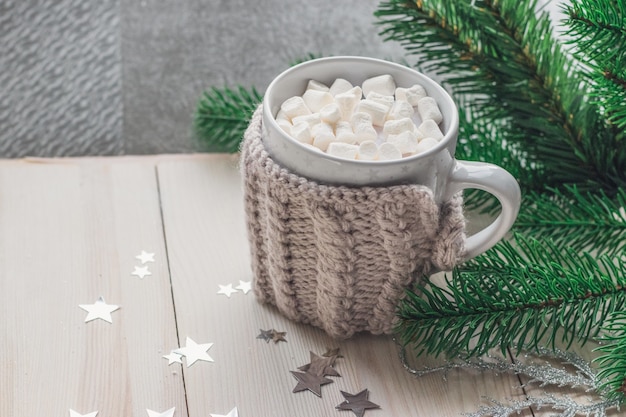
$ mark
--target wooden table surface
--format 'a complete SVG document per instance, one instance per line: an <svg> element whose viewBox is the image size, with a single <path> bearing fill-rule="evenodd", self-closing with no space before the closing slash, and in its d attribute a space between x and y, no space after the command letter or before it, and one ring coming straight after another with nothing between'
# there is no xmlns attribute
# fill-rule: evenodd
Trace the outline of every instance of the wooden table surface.
<svg viewBox="0 0 626 417"><path fill-rule="evenodd" d="M288 321L272 308L258 303L252 294L239 291L228 297L218 292L221 286L252 280L243 211L242 195L236 157L225 155L168 155L143 157L9 160L0 161L0 307L3 319L0 328L0 417L67 417L72 409L81 415L98 411L97 417L148 416L151 409L159 416L175 406L174 417L204 417L227 414L236 406L240 417L354 417L353 412L335 410L344 399L339 390L354 393L369 388L369 399L381 408L364 412L366 417L419 416L456 416L477 410L483 396L506 399L524 399L518 377L458 370L417 378L404 371L392 338L363 335L344 341L333 340L318 329ZM289 372L309 362L309 351L321 354L331 347L339 347L342 354L335 366L341 377L322 387L321 399L309 392L291 393L297 382ZM188 367L184 362L170 365L163 356L184 345L188 336L198 343L214 343L207 352L215 362L199 361ZM87 314L79 305L93 304L100 297L120 308L112 313L112 324L100 319L84 322ZM143 250L155 253L155 263L146 263L152 274L142 279L131 274L141 263L135 257ZM287 342L267 343L257 338L260 329L285 330ZM432 358L422 358L417 365L432 363Z"/></svg>

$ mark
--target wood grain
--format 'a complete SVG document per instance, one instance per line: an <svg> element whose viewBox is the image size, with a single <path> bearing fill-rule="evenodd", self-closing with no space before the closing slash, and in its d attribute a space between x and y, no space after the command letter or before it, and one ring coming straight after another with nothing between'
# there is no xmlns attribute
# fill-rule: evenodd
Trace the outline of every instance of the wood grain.
<svg viewBox="0 0 626 417"><path fill-rule="evenodd" d="M98 410L100 416L140 416L146 414L145 408L156 410L177 406L177 416L187 416L181 376L160 357L165 350L176 344L176 332L154 168L154 163L119 159L91 160L54 160L49 162L1 161L0 166L0 291L2 309L0 361L2 365L0 415L16 417L49 416L67 416L70 408L82 413ZM77 306L92 303L101 295L108 303L122 306L113 315L112 325L101 320L84 323L86 313ZM151 266L153 276L140 280L130 275L137 261L133 258L142 249L155 251L157 262Z"/></svg>

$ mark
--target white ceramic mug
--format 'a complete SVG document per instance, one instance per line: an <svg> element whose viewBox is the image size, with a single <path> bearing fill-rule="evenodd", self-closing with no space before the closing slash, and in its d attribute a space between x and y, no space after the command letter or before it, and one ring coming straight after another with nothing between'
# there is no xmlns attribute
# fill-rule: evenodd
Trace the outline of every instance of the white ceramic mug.
<svg viewBox="0 0 626 417"><path fill-rule="evenodd" d="M513 176L505 170L493 164L479 162L459 161L454 158L458 134L458 110L450 95L438 84L426 76L410 68L386 61L365 57L339 56L308 61L290 68L275 78L267 88L263 102L263 142L267 151L277 163L293 172L318 182L327 184L353 186L378 186L404 184L422 184L432 189L436 200L440 202L447 200L456 193L467 188L481 189L494 195L500 202L502 209L498 217L487 227L467 238L464 256L469 259L489 249L505 235L514 222L519 210L521 195L519 185ZM442 129L445 136L436 146L420 154L392 161L368 161L344 159L308 148L284 132L276 122L275 117L282 103L290 97L303 94L309 80L313 79L329 85L337 78L343 78L355 85L362 85L364 80L383 74L392 74L398 87L409 87L417 83L424 87L428 95L436 100L443 115Z"/></svg>

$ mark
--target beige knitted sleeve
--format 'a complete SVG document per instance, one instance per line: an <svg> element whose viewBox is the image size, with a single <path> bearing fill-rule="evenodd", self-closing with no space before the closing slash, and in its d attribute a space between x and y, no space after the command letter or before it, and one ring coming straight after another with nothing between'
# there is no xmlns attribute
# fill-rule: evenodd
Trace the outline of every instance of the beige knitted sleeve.
<svg viewBox="0 0 626 417"><path fill-rule="evenodd" d="M273 161L263 147L260 107L253 116L242 143L240 164L244 185L245 208L254 279L253 289L259 301L275 305L283 314L291 319L324 329L329 335L340 338L350 337L356 332L366 331L376 334L391 333L396 320L396 309L407 287L416 280L436 270L448 270L461 259L465 235L461 195L438 207L429 188L418 185L402 185L383 187L355 187L322 185L284 169Z"/></svg>

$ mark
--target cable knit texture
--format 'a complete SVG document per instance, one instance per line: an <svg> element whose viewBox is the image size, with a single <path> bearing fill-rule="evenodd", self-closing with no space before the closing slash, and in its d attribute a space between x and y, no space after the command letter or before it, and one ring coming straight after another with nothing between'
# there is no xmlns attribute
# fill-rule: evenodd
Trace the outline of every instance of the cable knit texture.
<svg viewBox="0 0 626 417"><path fill-rule="evenodd" d="M438 207L429 188L418 185L402 185L383 187L355 187L322 185L286 170L273 161L263 147L261 132L261 108L255 113L246 132L241 150L241 168L244 184L245 207L254 278L253 290L261 302L274 304L282 313L291 319L321 328L333 337L346 338L357 332L366 331L376 334L391 333L396 320L396 309L407 287L414 281L436 270L448 270L458 262L462 255L465 232L461 195Z"/></svg>

